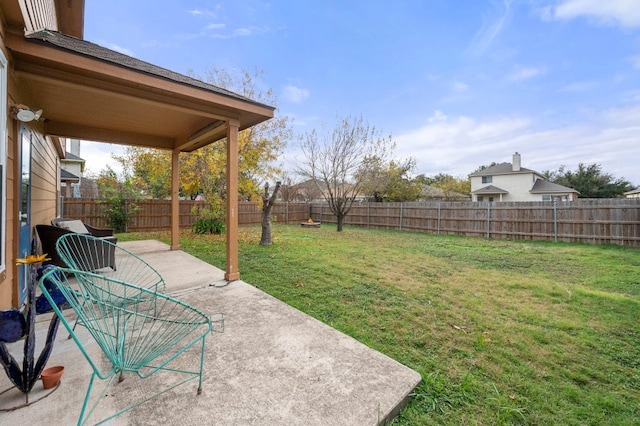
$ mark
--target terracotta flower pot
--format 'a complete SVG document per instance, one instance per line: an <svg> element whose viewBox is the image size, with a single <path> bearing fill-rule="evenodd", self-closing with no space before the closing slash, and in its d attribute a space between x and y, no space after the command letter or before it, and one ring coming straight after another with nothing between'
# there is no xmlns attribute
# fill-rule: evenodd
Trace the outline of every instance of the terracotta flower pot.
<svg viewBox="0 0 640 426"><path fill-rule="evenodd" d="M58 385L59 382L64 371L64 366L56 366L45 369L41 372L41 377L43 384L44 389L50 389Z"/></svg>

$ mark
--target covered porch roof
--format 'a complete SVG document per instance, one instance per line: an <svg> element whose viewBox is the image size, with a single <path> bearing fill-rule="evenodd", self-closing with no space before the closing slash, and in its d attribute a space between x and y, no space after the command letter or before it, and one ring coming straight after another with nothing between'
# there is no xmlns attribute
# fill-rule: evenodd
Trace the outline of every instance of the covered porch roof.
<svg viewBox="0 0 640 426"><path fill-rule="evenodd" d="M479 195L484 195L503 194L508 194L508 191L505 190L500 188L493 185L489 185L485 187L484 187L472 192L472 194Z"/></svg>
<svg viewBox="0 0 640 426"><path fill-rule="evenodd" d="M189 152L226 138L227 166L227 280L239 279L237 246L238 132L272 118L275 108L193 78L154 65L86 41L53 30L43 30L24 35L25 24L8 12L8 24L5 36L5 44L10 53L13 78L20 89L14 102L43 111L40 120L43 124L44 134L55 140L61 137L169 150L172 154L172 249L179 249L178 158L180 152ZM64 149L61 144L56 144L60 156L64 158Z"/></svg>
<svg viewBox="0 0 640 426"><path fill-rule="evenodd" d="M187 76L151 64L92 43L54 31L44 30L25 36L20 33L8 33L6 42L14 60L14 69L20 85L27 88L26 103L31 107L43 110L46 135L189 152L226 137L226 122L236 120L240 131L273 117L274 108Z"/></svg>

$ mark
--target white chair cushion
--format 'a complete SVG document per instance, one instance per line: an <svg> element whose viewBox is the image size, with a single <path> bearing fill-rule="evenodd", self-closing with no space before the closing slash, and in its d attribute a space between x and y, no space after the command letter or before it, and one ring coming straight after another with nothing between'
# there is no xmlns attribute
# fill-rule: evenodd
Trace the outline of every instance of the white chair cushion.
<svg viewBox="0 0 640 426"><path fill-rule="evenodd" d="M83 234L89 234L89 232L81 220L71 220L69 221L64 221L59 223L59 227L76 233Z"/></svg>

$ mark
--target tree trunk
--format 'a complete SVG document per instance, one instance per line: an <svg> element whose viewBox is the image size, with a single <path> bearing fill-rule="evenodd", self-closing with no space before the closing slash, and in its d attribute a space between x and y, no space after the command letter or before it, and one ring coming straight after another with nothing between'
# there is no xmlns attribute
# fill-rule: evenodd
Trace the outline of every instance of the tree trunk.
<svg viewBox="0 0 640 426"><path fill-rule="evenodd" d="M337 218L337 232L341 232L343 230L344 216L342 215L338 215Z"/></svg>
<svg viewBox="0 0 640 426"><path fill-rule="evenodd" d="M281 182L276 182L276 185L272 194L269 197L269 185L267 182L265 185L265 189L262 195L263 204L262 209L262 215L261 228L262 228L260 245L272 245L271 226L271 214L273 206L275 202L276 197L281 185Z"/></svg>
<svg viewBox="0 0 640 426"><path fill-rule="evenodd" d="M272 245L271 226L271 219L265 216L263 211L261 228L262 232L261 235L260 245Z"/></svg>

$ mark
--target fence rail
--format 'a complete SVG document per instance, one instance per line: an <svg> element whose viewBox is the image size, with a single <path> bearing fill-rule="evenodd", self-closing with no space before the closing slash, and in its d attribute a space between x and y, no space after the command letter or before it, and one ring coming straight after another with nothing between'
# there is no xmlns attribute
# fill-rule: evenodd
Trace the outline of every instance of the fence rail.
<svg viewBox="0 0 640 426"><path fill-rule="evenodd" d="M345 220L344 225L426 232L438 234L452 234L493 238L560 241L599 244L616 244L634 247L640 246L640 199L580 199L572 202L514 202L492 203L451 202L387 203L355 203ZM310 208L312 218L317 221L336 223L336 219L326 203L314 203Z"/></svg>
<svg viewBox="0 0 640 426"><path fill-rule="evenodd" d="M437 202L401 203L355 203L345 220L345 225L387 229L493 238L543 240L600 244L616 244L640 248L640 199L580 199L572 202L529 202L505 203ZM138 208L128 225L128 232L170 230L171 202L165 200L144 200L135 202ZM272 216L277 223L299 223L311 217L315 222L336 223L336 219L326 203L276 203L273 208ZM107 226L105 215L107 205L99 200L87 199L64 199L64 216L82 219L95 226ZM259 224L261 220L261 210L256 202L240 202L238 210L239 225ZM189 228L198 217L197 209L206 206L202 201L180 201L180 228Z"/></svg>
<svg viewBox="0 0 640 426"><path fill-rule="evenodd" d="M170 230L171 224L171 200L141 200L134 202L136 209L127 226L127 231L135 232ZM95 199L85 199L65 198L63 204L63 216L81 219L94 226L101 227L108 227L107 213L108 205L104 201ZM297 223L308 219L310 211L308 203L278 203L273 206L272 215L276 223ZM184 229L189 229L199 216L198 210L207 207L206 202L185 200L179 202L179 228ZM256 202L239 202L238 215L239 224L244 225L261 223L261 210Z"/></svg>

